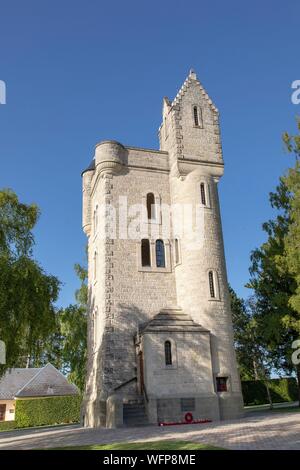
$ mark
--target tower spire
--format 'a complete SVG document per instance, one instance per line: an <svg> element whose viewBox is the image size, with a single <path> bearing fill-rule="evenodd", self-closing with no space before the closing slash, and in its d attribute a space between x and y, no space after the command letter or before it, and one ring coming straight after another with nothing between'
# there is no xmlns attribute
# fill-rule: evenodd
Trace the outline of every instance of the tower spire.
<svg viewBox="0 0 300 470"><path fill-rule="evenodd" d="M196 73L193 68L191 68L189 74L188 78L192 79L197 80L197 76Z"/></svg>

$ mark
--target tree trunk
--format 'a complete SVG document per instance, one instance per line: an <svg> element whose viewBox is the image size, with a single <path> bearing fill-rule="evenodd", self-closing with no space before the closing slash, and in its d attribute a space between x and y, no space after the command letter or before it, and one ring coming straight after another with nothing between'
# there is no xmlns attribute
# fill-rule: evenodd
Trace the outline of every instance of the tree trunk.
<svg viewBox="0 0 300 470"><path fill-rule="evenodd" d="M257 360L253 359L253 363L254 377L256 381L259 380L258 366L256 361Z"/></svg>
<svg viewBox="0 0 300 470"><path fill-rule="evenodd" d="M265 385L267 392L268 399L270 407L270 409L273 409L273 404L271 395L269 385L267 381L265 381Z"/></svg>
<svg viewBox="0 0 300 470"><path fill-rule="evenodd" d="M268 376L266 373L266 371L263 365L261 367L261 375L262 381L264 384L266 388L268 400L269 401L270 409L273 409L273 403L272 399L269 385L268 380Z"/></svg>
<svg viewBox="0 0 300 470"><path fill-rule="evenodd" d="M31 357L29 353L27 356L26 364L26 368L29 368L30 366Z"/></svg>

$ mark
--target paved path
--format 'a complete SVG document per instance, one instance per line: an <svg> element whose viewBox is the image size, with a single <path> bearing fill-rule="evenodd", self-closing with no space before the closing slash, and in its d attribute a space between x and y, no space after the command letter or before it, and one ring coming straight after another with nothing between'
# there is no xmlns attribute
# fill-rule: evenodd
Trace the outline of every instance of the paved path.
<svg viewBox="0 0 300 470"><path fill-rule="evenodd" d="M277 412L272 414L247 417L243 419L218 423L211 423L196 425L172 426L166 427L150 426L137 428L109 429L91 429L83 428L77 425L54 428L4 432L0 433L0 449L17 449L46 448L130 441L139 441L171 439L187 440L209 444L230 449L295 449L300 450L300 413L294 412L283 413Z"/></svg>

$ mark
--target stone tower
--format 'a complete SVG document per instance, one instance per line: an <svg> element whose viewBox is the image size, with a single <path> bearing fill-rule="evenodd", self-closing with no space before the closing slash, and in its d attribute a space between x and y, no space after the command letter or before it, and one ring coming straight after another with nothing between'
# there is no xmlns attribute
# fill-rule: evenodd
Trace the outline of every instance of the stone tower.
<svg viewBox="0 0 300 470"><path fill-rule="evenodd" d="M218 112L192 70L172 103L165 97L163 103L163 120L159 131L160 151L126 146L114 141L105 141L97 144L93 161L83 173L83 228L88 237L89 295L90 310L88 324L88 361L86 389L82 412L85 426L107 426L111 427L140 422L179 422L192 415L193 419L223 419L237 417L241 414L242 398L233 343L233 334L217 186L223 171ZM185 229L184 208L191 210L193 237ZM202 222L200 229L195 222L195 213ZM137 223L136 215L139 210L141 216Z"/></svg>

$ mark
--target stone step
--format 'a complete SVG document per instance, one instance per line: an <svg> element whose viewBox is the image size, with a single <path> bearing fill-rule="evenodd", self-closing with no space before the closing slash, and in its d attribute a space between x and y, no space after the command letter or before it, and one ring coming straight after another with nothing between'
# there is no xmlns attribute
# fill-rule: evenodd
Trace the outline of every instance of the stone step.
<svg viewBox="0 0 300 470"><path fill-rule="evenodd" d="M145 410L143 409L133 409L129 410L123 410L123 415L127 417L142 416L146 416Z"/></svg>
<svg viewBox="0 0 300 470"><path fill-rule="evenodd" d="M147 415L145 413L133 414L128 414L124 413L123 418L124 420L128 420L141 419L147 420Z"/></svg>
<svg viewBox="0 0 300 470"><path fill-rule="evenodd" d="M126 414L130 414L145 413L145 411L144 407L137 407L133 408L134 407L127 409L123 409L123 413Z"/></svg>
<svg viewBox="0 0 300 470"><path fill-rule="evenodd" d="M145 406L144 403L137 402L139 403L129 403L123 405L123 417L124 425L132 427L137 426L141 426L149 424L145 410Z"/></svg>
<svg viewBox="0 0 300 470"><path fill-rule="evenodd" d="M123 401L124 406L131 406L140 405L144 406L144 404L145 404L143 399L135 399L137 400L132 400L124 402Z"/></svg>
<svg viewBox="0 0 300 470"><path fill-rule="evenodd" d="M150 426L149 422L148 421L143 419L144 420L139 420L125 421L124 419L124 427L129 428L137 427L141 427Z"/></svg>
<svg viewBox="0 0 300 470"><path fill-rule="evenodd" d="M141 418L127 419L123 421L124 426L128 427L141 426L145 426L149 425L149 423L146 417L145 418Z"/></svg>
<svg viewBox="0 0 300 470"><path fill-rule="evenodd" d="M136 403L140 403L144 404L144 398L140 395L136 395L134 396L130 396L123 399L124 406L125 405L134 405Z"/></svg>
<svg viewBox="0 0 300 470"><path fill-rule="evenodd" d="M134 410L143 409L144 411L145 407L144 404L124 404L124 409L129 410Z"/></svg>
<svg viewBox="0 0 300 470"><path fill-rule="evenodd" d="M124 420L142 419L147 419L147 415L145 413L131 414L127 415L129 414L124 413L123 416Z"/></svg>

